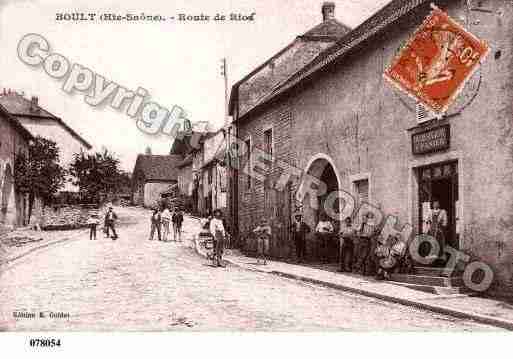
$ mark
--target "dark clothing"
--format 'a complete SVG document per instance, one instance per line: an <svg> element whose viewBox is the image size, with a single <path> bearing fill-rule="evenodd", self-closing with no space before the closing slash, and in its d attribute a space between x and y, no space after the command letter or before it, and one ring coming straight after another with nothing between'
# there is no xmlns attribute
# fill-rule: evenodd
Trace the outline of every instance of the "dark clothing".
<svg viewBox="0 0 513 359"><path fill-rule="evenodd" d="M96 240L97 238L96 239L97 229L97 224L90 224L90 240Z"/></svg>
<svg viewBox="0 0 513 359"><path fill-rule="evenodd" d="M352 271L354 251L354 236L343 236L343 240L341 243L339 250L339 255L340 271L346 271L350 272Z"/></svg>
<svg viewBox="0 0 513 359"><path fill-rule="evenodd" d="M358 237L356 241L356 245L354 248L354 255L355 259L354 264L354 271L363 274L367 273L365 268L371 247L370 239L366 237Z"/></svg>
<svg viewBox="0 0 513 359"><path fill-rule="evenodd" d="M114 211L110 211L109 213L108 211L105 217L105 231L108 238L109 234L109 229L112 230L113 236L112 238L114 239L118 238L118 236L115 229L115 221L118 217Z"/></svg>
<svg viewBox="0 0 513 359"><path fill-rule="evenodd" d="M158 240L161 240L161 227L160 223L152 222L151 225L150 240L153 240L155 231L157 231L158 236Z"/></svg>
<svg viewBox="0 0 513 359"><path fill-rule="evenodd" d="M306 234L310 232L310 227L305 223L301 221L300 223L294 222L292 225L292 231L294 242L295 242L296 256L298 260L303 260L305 256L306 242Z"/></svg>
<svg viewBox="0 0 513 359"><path fill-rule="evenodd" d="M319 249L319 253L318 255L321 261L326 263L328 262L329 248L329 244L332 238L332 233L321 233L317 232L318 243Z"/></svg>
<svg viewBox="0 0 513 359"><path fill-rule="evenodd" d="M222 257L224 249L224 237L222 233L222 232L217 231L214 236L214 262L218 263L216 264L221 266L222 262Z"/></svg>
<svg viewBox="0 0 513 359"><path fill-rule="evenodd" d="M172 222L175 224L180 228L183 222L183 215L180 213L174 213L172 217Z"/></svg>
<svg viewBox="0 0 513 359"><path fill-rule="evenodd" d="M106 234L108 238L109 236L109 228L112 231L113 235L112 239L113 238L114 239L118 238L118 236L115 229L115 225L114 222L108 222L107 225L106 230Z"/></svg>

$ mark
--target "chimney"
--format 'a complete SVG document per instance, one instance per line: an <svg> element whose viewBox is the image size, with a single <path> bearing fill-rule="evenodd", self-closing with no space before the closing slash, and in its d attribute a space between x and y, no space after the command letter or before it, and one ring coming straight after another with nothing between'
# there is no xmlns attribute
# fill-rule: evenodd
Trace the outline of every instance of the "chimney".
<svg viewBox="0 0 513 359"><path fill-rule="evenodd" d="M323 21L325 21L330 20L335 18L335 3L333 2L324 2L322 6L322 11Z"/></svg>
<svg viewBox="0 0 513 359"><path fill-rule="evenodd" d="M32 96L31 99L30 111L33 112L37 112L38 108L38 97L36 96Z"/></svg>

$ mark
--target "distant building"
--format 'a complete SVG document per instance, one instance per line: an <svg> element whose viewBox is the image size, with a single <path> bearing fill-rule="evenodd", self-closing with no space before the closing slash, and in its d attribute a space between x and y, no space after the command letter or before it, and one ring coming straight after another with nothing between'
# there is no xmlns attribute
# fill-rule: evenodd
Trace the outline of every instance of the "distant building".
<svg viewBox="0 0 513 359"><path fill-rule="evenodd" d="M132 199L134 204L138 205L142 205L146 207L151 207L157 204L161 197L161 193L169 189L170 185L177 184L178 176L178 163L182 161L182 156L178 155L144 155L140 154L137 158L133 172L132 179Z"/></svg>
<svg viewBox="0 0 513 359"><path fill-rule="evenodd" d="M74 154L85 152L93 148L85 139L69 126L60 118L56 116L44 109L39 105L38 97L34 96L29 100L19 93L13 92L6 92L4 89L4 93L0 96L0 103L6 110L13 117L26 129L35 137L40 136L56 142L60 152L60 165L67 168L72 161ZM79 189L70 182L66 182L61 192L77 192Z"/></svg>
<svg viewBox="0 0 513 359"><path fill-rule="evenodd" d="M14 227L25 224L27 216L28 206L28 196L20 193L16 190L14 180L14 166L16 155L21 152L27 154L28 152L29 141L33 139L32 134L23 127L14 116L10 115L8 111L0 104L0 205L0 226L5 227Z"/></svg>
<svg viewBox="0 0 513 359"><path fill-rule="evenodd" d="M203 198L203 206L202 210L205 212L210 212L216 209L221 209L224 213L227 208L227 170L225 160L226 147L225 136L225 131L221 130L214 133L207 135L202 141L201 153L202 157L201 165L197 173L203 189L200 194Z"/></svg>

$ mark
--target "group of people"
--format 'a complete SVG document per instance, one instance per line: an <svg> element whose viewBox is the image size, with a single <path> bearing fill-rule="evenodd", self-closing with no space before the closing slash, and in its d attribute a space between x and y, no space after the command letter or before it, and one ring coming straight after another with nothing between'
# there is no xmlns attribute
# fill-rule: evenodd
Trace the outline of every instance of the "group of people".
<svg viewBox="0 0 513 359"><path fill-rule="evenodd" d="M374 216L372 212L368 212L363 217L359 225L354 226L351 217L346 217L337 234L332 223L326 214L322 214L315 228L316 247L318 248L317 255L323 263L328 263L329 250L330 246L334 241L338 241L339 249L338 258L340 272L353 272L365 275L375 275L379 279L385 279L389 277L389 273L404 265L406 246L402 240L396 236L391 236L383 241L378 234L378 229L374 222ZM297 262L304 262L306 245L306 236L312 229L304 222L301 214L295 214L292 226L292 236L295 243Z"/></svg>
<svg viewBox="0 0 513 359"><path fill-rule="evenodd" d="M103 227L104 233L106 238L110 238L110 232L112 232L112 240L116 240L118 237L115 227L115 223L118 217L114 211L112 205L109 205L106 212L104 216ZM99 211L93 211L90 216L87 222L90 228L89 235L89 240L97 240L97 229L100 224L100 215Z"/></svg>
<svg viewBox="0 0 513 359"><path fill-rule="evenodd" d="M356 226L351 217L346 217L336 234L334 226L326 214L322 213L315 229L317 255L324 264L328 262L329 246L338 240L339 251L338 256L340 272L353 272L365 275L375 275L377 279L389 279L392 272L410 272L413 266L413 262L407 250L407 239L401 238L400 234L393 234L384 239L380 232L379 223L375 223L375 218L373 212L366 212ZM439 201L434 200L430 211L427 216L426 223L428 227L427 234L433 237L439 245L438 259L445 261L444 250L446 243L448 219L446 210L440 208ZM295 214L291 230L296 250L296 257L299 263L305 259L306 236L312 229L304 222L301 214Z"/></svg>
<svg viewBox="0 0 513 359"><path fill-rule="evenodd" d="M166 206L162 209L158 207L154 209L150 219L151 225L149 240L154 240L155 232L157 232L158 241L168 241L171 236L171 224L173 229L173 241L177 241L181 242L182 225L184 219L183 212L179 209L172 211Z"/></svg>

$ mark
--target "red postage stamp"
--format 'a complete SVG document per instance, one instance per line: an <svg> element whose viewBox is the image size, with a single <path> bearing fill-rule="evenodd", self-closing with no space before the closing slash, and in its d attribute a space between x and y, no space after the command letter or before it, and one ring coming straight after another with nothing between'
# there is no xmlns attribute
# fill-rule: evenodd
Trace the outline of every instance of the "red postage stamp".
<svg viewBox="0 0 513 359"><path fill-rule="evenodd" d="M394 85L426 106L434 112L438 114L444 113L458 95L468 80L486 56L489 50L489 46L465 29L441 10L435 7L393 61L391 65L384 73L384 77Z"/></svg>

